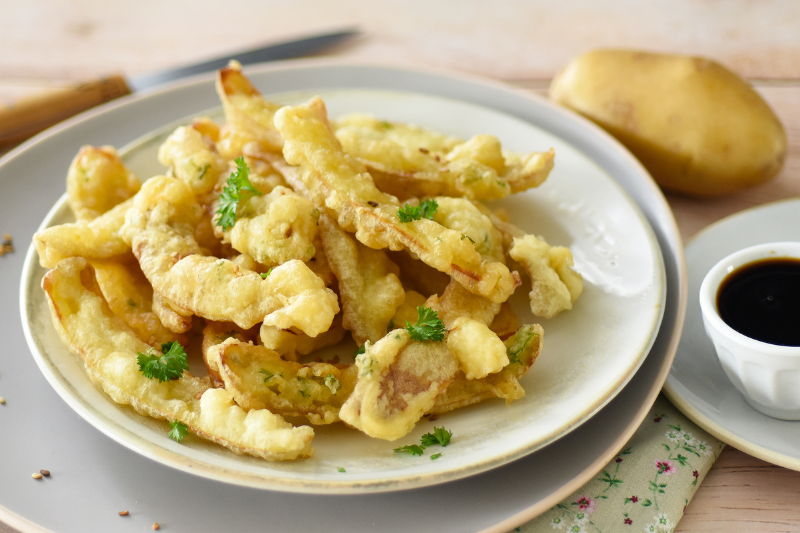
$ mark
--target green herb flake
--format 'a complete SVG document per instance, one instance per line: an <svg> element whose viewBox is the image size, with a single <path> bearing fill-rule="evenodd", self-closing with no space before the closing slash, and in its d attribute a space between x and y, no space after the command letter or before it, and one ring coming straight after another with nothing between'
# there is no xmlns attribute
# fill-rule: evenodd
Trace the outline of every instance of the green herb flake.
<svg viewBox="0 0 800 533"><path fill-rule="evenodd" d="M261 195L261 192L256 189L249 181L249 169L242 156L234 160L237 166L237 170L231 173L219 198L219 206L216 212L220 216L215 225L222 227L222 231L226 231L235 225L238 205L242 197L242 192L248 192L254 195Z"/></svg>
<svg viewBox="0 0 800 533"><path fill-rule="evenodd" d="M419 341L443 341L446 329L437 312L431 309L420 305L417 309L418 319L414 326L407 321L405 329L409 332L412 339Z"/></svg>
<svg viewBox="0 0 800 533"><path fill-rule="evenodd" d="M399 453L408 453L412 455L416 455L420 456L423 455L423 448L418 445L408 445L400 447L394 449L394 452Z"/></svg>
<svg viewBox="0 0 800 533"><path fill-rule="evenodd" d="M168 435L169 438L177 442L181 442L188 434L188 426L179 420L175 420L169 423L171 429Z"/></svg>
<svg viewBox="0 0 800 533"><path fill-rule="evenodd" d="M451 440L452 432L442 427L434 427L434 432L424 434L421 438L421 443L423 447L435 445L447 446Z"/></svg>
<svg viewBox="0 0 800 533"><path fill-rule="evenodd" d="M435 460L441 457L442 453L437 453L432 455L431 455L430 459L433 460Z"/></svg>
<svg viewBox="0 0 800 533"><path fill-rule="evenodd" d="M438 203L433 199L426 199L417 206L410 206L409 204L405 204L403 208L397 211L397 214L401 222L405 223L417 220L426 219L432 220L438 208Z"/></svg>
<svg viewBox="0 0 800 533"><path fill-rule="evenodd" d="M187 355L180 343L174 341L166 343L162 343L161 347L162 355L156 354L153 348L144 354L137 352L137 360L139 369L144 376L151 379L157 379L162 382L178 379L182 376L184 370L189 370L189 366L187 360Z"/></svg>
<svg viewBox="0 0 800 533"><path fill-rule="evenodd" d="M345 473L346 471L347 470L343 467L339 467L338 466L337 471L341 473Z"/></svg>

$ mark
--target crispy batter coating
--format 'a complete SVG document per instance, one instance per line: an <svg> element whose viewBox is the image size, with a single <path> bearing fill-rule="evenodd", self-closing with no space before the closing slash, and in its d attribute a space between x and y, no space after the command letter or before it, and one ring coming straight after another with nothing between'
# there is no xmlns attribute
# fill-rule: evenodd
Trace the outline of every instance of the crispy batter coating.
<svg viewBox="0 0 800 533"><path fill-rule="evenodd" d="M90 262L95 271L97 282L104 298L115 315L121 317L139 339L153 346L172 341L178 341L183 345L187 344L186 336L175 333L165 326L153 310L153 290L138 265L135 261L120 262L105 260L99 261Z"/></svg>
<svg viewBox="0 0 800 533"><path fill-rule="evenodd" d="M390 261L382 250L374 250L363 245L339 227L334 220L324 214L320 218L320 233L326 256L337 279L343 315L343 324L360 346L367 341L375 342L385 335L390 321L405 298L405 292L398 278L399 270L395 264Z"/></svg>
<svg viewBox="0 0 800 533"><path fill-rule="evenodd" d="M71 258L62 262L45 276L43 284L56 328L63 342L82 358L89 377L118 404L130 405L140 413L172 421L177 420L187 425L192 432L222 445L239 454L244 453L271 460L291 460L312 455L313 429L307 426L293 427L281 417L264 409L247 411L234 404L230 393L222 389L211 389L208 379L197 378L186 373L179 379L164 382L144 377L137 366L137 352L146 353L150 347L135 336L122 320L112 314L99 293L92 269L83 258Z"/></svg>
<svg viewBox="0 0 800 533"><path fill-rule="evenodd" d="M274 127L273 119L279 105L265 100L261 94L241 72L241 65L234 63L219 70L217 80L217 92L223 105L226 121L222 137L218 143L218 149L228 160L242 155L245 144L255 142L263 149L271 151L280 151L284 141Z"/></svg>
<svg viewBox="0 0 800 533"><path fill-rule="evenodd" d="M314 243L317 233L317 223L319 212L310 201L302 197L290 189L279 185L267 194L249 197L238 206L236 222L233 227L223 232L219 226L215 226L215 230L225 243L230 243L235 250L249 255L257 262L268 267L280 264L293 259L308 261L314 256L316 251Z"/></svg>
<svg viewBox="0 0 800 533"><path fill-rule="evenodd" d="M499 303L506 300L520 281L503 263L483 261L473 244L459 233L431 220L425 219L402 223L397 214L400 205L396 198L381 192L361 165L345 154L330 129L324 104L318 97L304 105L281 108L275 115L275 124L284 138L284 156L289 164L301 166L295 177L286 177L290 183L300 182L315 205L329 209L336 213L339 225L348 232L354 232L359 241L372 248L408 249L427 264L450 275L474 293L483 295Z"/></svg>
<svg viewBox="0 0 800 533"><path fill-rule="evenodd" d="M436 197L438 207L433 219L448 228L459 232L473 243L475 248L485 261L505 262L502 233L494 227L490 218L485 215L469 200L462 198Z"/></svg>
<svg viewBox="0 0 800 533"><path fill-rule="evenodd" d="M366 345L365 353L357 355L358 379L352 394L342 406L339 415L343 421L372 437L387 440L395 440L407 434L421 417L434 405L437 396L455 379L459 367L443 342L421 342L412 340L406 330L394 330L374 344Z"/></svg>
<svg viewBox="0 0 800 533"><path fill-rule="evenodd" d="M489 218L502 235L509 257L521 264L531 279L532 288L529 294L532 312L536 317L550 318L565 310L571 309L574 301L580 296L583 288L582 276L572 268L574 264L572 253L567 247L551 246L541 237L529 234L489 210L486 206L476 203L477 207Z"/></svg>
<svg viewBox="0 0 800 533"><path fill-rule="evenodd" d="M120 232L125 220L126 213L133 203L132 198L115 206L105 213L90 221L82 220L77 222L52 226L34 234L33 242L39 256L40 264L46 268L52 268L63 259L71 257L84 257L90 259L101 259L120 258L131 253L130 245L122 239Z"/></svg>
<svg viewBox="0 0 800 533"><path fill-rule="evenodd" d="M207 320L205 326L202 331L202 339L201 350L208 373L215 387L225 387L219 372L219 367L218 358L215 353L211 352L212 348L220 344L229 338L235 338L245 343L251 342L256 339L257 335L256 329L245 330L230 322L218 322Z"/></svg>
<svg viewBox="0 0 800 533"><path fill-rule="evenodd" d="M364 353L357 356L356 363L359 368L358 380L352 395L342 407L339 415L343 421L373 437L393 441L408 433L423 414L432 409L437 398L459 375L459 359L469 359L469 355L453 353L449 342L423 342L412 340L406 329L398 329L390 332L374 344L366 344ZM480 325L491 322L501 305L484 298L470 293L454 280L441 298L433 295L425 305L436 310L444 323L449 327L463 317ZM461 351L470 351L469 347L457 341L452 348ZM484 326L486 332L480 331L486 337L497 336ZM488 341L482 340L480 344L487 345Z"/></svg>
<svg viewBox="0 0 800 533"><path fill-rule="evenodd" d="M572 269L573 263L572 255L569 249L565 247L551 247L544 240L533 235L527 235L514 239L509 251L509 256L523 265L531 280L532 286L529 296L531 304L531 310L536 317L550 318L565 310L571 309L573 301L579 296L582 290L582 280L579 274Z"/></svg>
<svg viewBox="0 0 800 533"><path fill-rule="evenodd" d="M124 164L118 155L116 149L110 146L96 147L86 145L82 147L70 165L67 175L67 201L77 220L92 220L133 196L141 188L141 182Z"/></svg>
<svg viewBox="0 0 800 533"><path fill-rule="evenodd" d="M169 302L196 315L212 320L233 322L246 330L261 321L285 329L296 327L312 337L327 330L339 309L336 296L302 261L292 260L278 266L265 278L254 272L241 269L229 260L200 255L201 251L193 237L192 223L201 216L202 210L186 184L175 178L160 176L147 181L137 196L127 218L123 233L129 241L145 275L157 292Z"/></svg>
<svg viewBox="0 0 800 533"><path fill-rule="evenodd" d="M530 369L543 348L544 331L540 325L526 325L521 327L511 336L504 341L507 356L511 362L497 373L490 374L481 379L468 380L463 372L459 372L451 385L441 394L437 397L434 405L429 412L439 414L470 405L492 398L503 398L508 403L524 396L525 392L518 380Z"/></svg>
<svg viewBox="0 0 800 533"><path fill-rule="evenodd" d="M274 326L263 324L260 328L258 337L262 345L276 352L284 359L291 361L296 361L303 355L307 355L318 349L337 344L344 338L346 331L342 325L341 314L337 314L328 330L314 337L289 329L281 329Z"/></svg>
<svg viewBox="0 0 800 533"><path fill-rule="evenodd" d="M480 379L491 373L498 372L509 363L503 342L486 324L467 317L459 317L453 322L446 339L448 349L455 357L461 369L468 380Z"/></svg>
<svg viewBox="0 0 800 533"><path fill-rule="evenodd" d="M193 322L191 312L165 300L163 296L157 292L153 292L152 310L166 328L175 333L185 333L191 330Z"/></svg>
<svg viewBox="0 0 800 533"><path fill-rule="evenodd" d="M198 129L191 125L178 127L159 148L158 157L159 163L171 168L171 174L185 182L192 190L199 199L211 192L217 184L221 175L228 170L228 162L217 152L213 139L206 136Z"/></svg>
<svg viewBox="0 0 800 533"><path fill-rule="evenodd" d="M344 367L321 362L302 364L281 359L278 353L263 346L243 342L235 338L230 338L210 349L209 359L215 359L226 390L230 392L238 405L246 409L268 409L272 412L284 416L305 416L314 424L327 424L339 421L338 413L342 403L350 396L356 381L357 369L353 364Z"/></svg>
<svg viewBox="0 0 800 533"><path fill-rule="evenodd" d="M334 122L335 133L344 150L366 166L379 188L404 200L411 197L450 196L474 199L500 199L512 193L541 185L553 167L554 150L524 154L502 151L500 140L490 135L477 135L466 141L411 125L380 120L364 114L352 114L341 117Z"/></svg>

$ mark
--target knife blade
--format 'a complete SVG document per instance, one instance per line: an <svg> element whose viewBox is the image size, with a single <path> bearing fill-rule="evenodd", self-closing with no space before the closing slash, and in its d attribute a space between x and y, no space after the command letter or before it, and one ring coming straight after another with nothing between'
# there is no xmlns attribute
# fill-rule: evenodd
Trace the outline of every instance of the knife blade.
<svg viewBox="0 0 800 533"><path fill-rule="evenodd" d="M274 42L252 49L231 53L221 57L195 64L134 76L113 75L105 78L84 83L68 88L29 97L0 108L0 149L19 143L53 125L88 109L126 95L185 77L219 69L228 64L230 59L235 59L244 65L256 63L308 56L349 40L360 34L356 29L348 28L281 42Z"/></svg>

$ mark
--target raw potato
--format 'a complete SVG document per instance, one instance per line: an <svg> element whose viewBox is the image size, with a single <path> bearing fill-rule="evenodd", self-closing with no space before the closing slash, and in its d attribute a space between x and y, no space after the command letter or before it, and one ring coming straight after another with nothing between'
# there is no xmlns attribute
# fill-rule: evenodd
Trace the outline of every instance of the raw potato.
<svg viewBox="0 0 800 533"><path fill-rule="evenodd" d="M569 63L554 79L550 88L550 96L553 100L586 116L615 136L638 158L663 188L697 197L708 197L729 193L765 182L779 172L786 156L787 142L784 128L769 106L746 82L716 62L706 58L616 50L596 50L578 57Z"/></svg>

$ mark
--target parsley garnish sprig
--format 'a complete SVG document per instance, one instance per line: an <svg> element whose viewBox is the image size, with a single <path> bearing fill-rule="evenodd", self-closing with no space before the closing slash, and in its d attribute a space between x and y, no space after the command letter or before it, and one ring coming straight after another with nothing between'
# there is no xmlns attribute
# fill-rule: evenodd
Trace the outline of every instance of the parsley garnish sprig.
<svg viewBox="0 0 800 533"><path fill-rule="evenodd" d="M155 353L153 347L144 354L137 352L137 361L140 370L145 377L152 379L157 379L162 382L178 379L182 376L184 370L188 370L189 366L187 360L187 355L180 343L174 341L161 344L161 355Z"/></svg>
<svg viewBox="0 0 800 533"><path fill-rule="evenodd" d="M434 432L424 434L421 438L421 444L425 447L436 445L447 446L451 440L452 432L442 427L434 427Z"/></svg>
<svg viewBox="0 0 800 533"><path fill-rule="evenodd" d="M396 212L401 222L406 223L424 218L432 220L438 208L438 203L433 199L426 199L417 206L411 206L406 203L404 207Z"/></svg>
<svg viewBox="0 0 800 533"><path fill-rule="evenodd" d="M425 448L436 445L447 446L450 442L453 433L443 427L434 427L434 432L422 435L419 445L415 444L407 445L392 450L397 453L405 453L422 456ZM431 460L436 460L441 456L441 452L431 456Z"/></svg>
<svg viewBox="0 0 800 533"><path fill-rule="evenodd" d="M187 425L177 419L170 423L171 430L168 434L169 438L177 442L182 441L188 434L188 429Z"/></svg>
<svg viewBox="0 0 800 533"><path fill-rule="evenodd" d="M416 323L412 325L410 322L406 322L405 330L409 331L411 338L418 341L443 341L446 328L435 310L420 305L417 309L418 319Z"/></svg>
<svg viewBox="0 0 800 533"><path fill-rule="evenodd" d="M215 225L222 227L223 231L230 229L236 221L238 204L242 198L242 192L248 192L254 195L262 195L249 181L249 169L242 156L234 160L237 166L237 170L231 173L219 198L219 205L216 213L220 215Z"/></svg>

